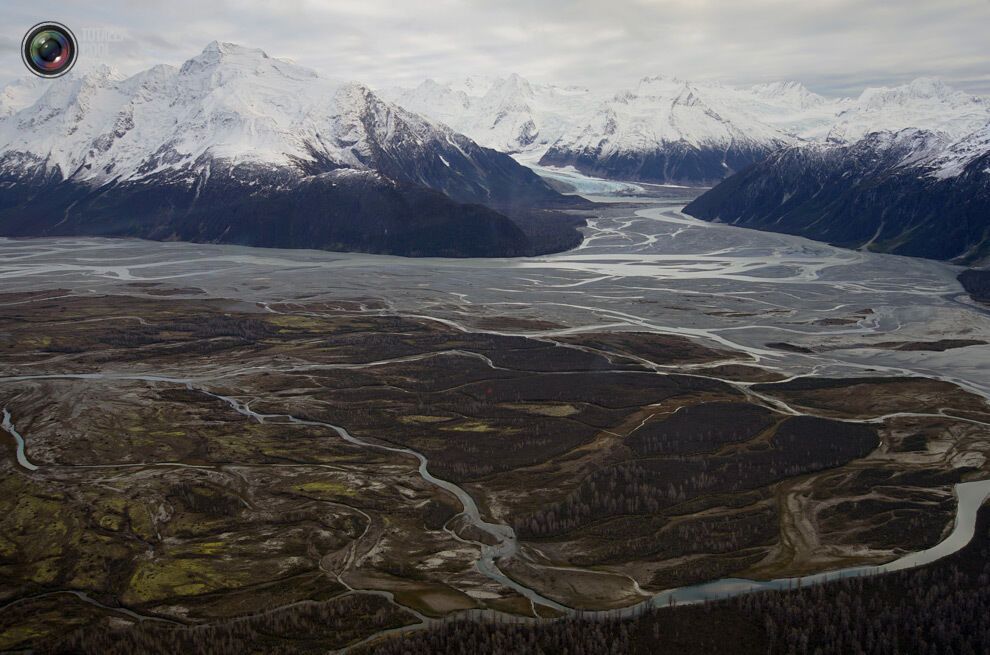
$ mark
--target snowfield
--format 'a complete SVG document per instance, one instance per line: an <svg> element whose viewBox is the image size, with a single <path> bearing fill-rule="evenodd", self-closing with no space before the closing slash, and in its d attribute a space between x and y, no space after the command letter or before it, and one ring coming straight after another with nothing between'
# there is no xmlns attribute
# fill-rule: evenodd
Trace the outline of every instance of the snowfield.
<svg viewBox="0 0 990 655"><path fill-rule="evenodd" d="M990 101L958 91L938 80L923 77L898 87L867 88L856 98L827 98L814 93L795 81L745 86L689 81L667 76L645 77L635 87L614 92L531 83L515 74L505 78L472 78L443 84L429 79L412 89L387 89L382 94L403 107L448 125L481 144L547 164L565 166L584 160L602 163L594 172L608 174L610 163L686 147L697 151L741 149L764 154L784 147L823 144L849 145L877 132L922 131L934 135L911 163L931 165L943 177L961 169L960 161L987 147L986 136L990 131ZM612 163L616 179L623 179L624 168Z"/></svg>
<svg viewBox="0 0 990 655"><path fill-rule="evenodd" d="M212 42L203 52L178 68L162 64L128 78L107 67L49 82L26 80L9 85L0 94L0 157L41 162L46 171L59 171L63 177L89 181L138 180L170 170L188 171L194 180L217 159L231 166L249 164L275 168L297 167L300 163L321 163L326 168L372 170L376 149L427 150L438 141L459 148L463 136L379 99L369 88L357 83L325 79L309 69L236 44Z"/></svg>

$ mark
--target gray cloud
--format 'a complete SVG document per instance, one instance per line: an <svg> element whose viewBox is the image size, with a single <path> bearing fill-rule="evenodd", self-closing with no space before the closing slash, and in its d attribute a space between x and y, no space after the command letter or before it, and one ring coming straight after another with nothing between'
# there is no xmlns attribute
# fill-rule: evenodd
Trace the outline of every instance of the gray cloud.
<svg viewBox="0 0 990 655"><path fill-rule="evenodd" d="M16 45L27 28L43 19L59 20L73 27L81 41L82 65L109 62L128 74L162 61L177 64L200 51L207 42L218 39L264 48L271 55L288 57L334 76L382 85L415 83L426 77L451 78L473 73L498 74L517 72L532 79L615 88L658 73L742 83L794 79L828 95L857 94L864 86L900 83L922 75L936 76L973 93L990 94L990 0L821 0L811 3L777 0L326 0L152 1L116 0L94 3L37 0L32 3L5 3L0 9L0 82L23 74Z"/></svg>

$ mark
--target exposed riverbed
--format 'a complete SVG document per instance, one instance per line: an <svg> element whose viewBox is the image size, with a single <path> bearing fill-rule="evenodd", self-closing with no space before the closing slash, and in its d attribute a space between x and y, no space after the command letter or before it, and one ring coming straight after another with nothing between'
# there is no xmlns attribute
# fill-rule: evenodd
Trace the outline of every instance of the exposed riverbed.
<svg viewBox="0 0 990 655"><path fill-rule="evenodd" d="M920 375L948 380L990 398L990 345L990 319L984 309L970 302L955 280L958 269L942 263L843 250L803 239L705 223L680 214L685 192L677 189L652 190L649 197L636 198L639 187L588 181L568 173L566 182L594 193L628 194L600 197L612 204L589 214L585 242L574 251L536 258L487 260L442 260L124 240L70 239L0 240L0 293L61 288L72 294L126 293L142 295L165 289L177 297L215 297L256 303L260 311L277 303L352 300L368 303L368 311L424 317L473 330L486 318L505 317L550 323L560 327L497 329L500 333L550 336L584 331L633 330L682 335L742 353L742 357L789 376ZM516 538L508 526L485 519L465 489L431 475L426 457L410 449L367 442L350 435L344 427L322 424L358 446L388 450L418 458L421 477L457 496L470 523L497 543L481 547L478 571L534 601L562 610L562 606L503 575L497 560L515 554ZM858 567L800 578L802 585L846 575L863 575L921 565L960 549L972 536L976 512L990 491L990 481L957 484L958 509L953 533L938 546L879 567ZM756 582L730 578L658 594L647 602L658 606L798 584L798 578ZM965 340L974 345L941 351L889 348L888 342L919 343L950 339ZM34 471L14 418L4 409L3 429L16 438L18 464ZM233 398L218 396L253 419L304 422L294 417L257 414ZM188 380L152 375L129 378L169 384L189 384Z"/></svg>
<svg viewBox="0 0 990 655"><path fill-rule="evenodd" d="M648 198L649 203L611 205L591 214L585 242L576 250L537 258L468 260L428 259L110 239L0 239L0 292L61 288L80 294L153 292L155 288L132 285L156 283L176 296L233 298L253 302L338 300L342 298L374 299L396 313L427 316L468 325L490 314L532 318L564 325L569 332L608 329L650 330L700 338L750 354L763 364L792 374L863 375L863 371L936 376L990 394L990 345L977 345L938 352L873 348L871 343L962 339L990 342L990 322L986 310L970 302L955 278L959 268L939 262L843 250L805 239L705 223L679 213L684 198L671 188L668 198ZM766 346L781 341L798 347L789 352Z"/></svg>

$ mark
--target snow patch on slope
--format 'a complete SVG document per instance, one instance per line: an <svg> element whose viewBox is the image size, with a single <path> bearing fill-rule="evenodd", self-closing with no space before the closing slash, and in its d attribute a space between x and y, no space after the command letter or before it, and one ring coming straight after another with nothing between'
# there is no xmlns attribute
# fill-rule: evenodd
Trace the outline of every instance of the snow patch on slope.
<svg viewBox="0 0 990 655"><path fill-rule="evenodd" d="M932 158L928 166L930 174L940 179L956 177L960 175L976 160L990 154L990 121L987 124L949 145L943 152ZM990 167L981 172L985 174L990 174Z"/></svg>
<svg viewBox="0 0 990 655"><path fill-rule="evenodd" d="M462 133L484 146L510 153L543 152L576 120L590 117L603 96L584 88L534 84L515 74L504 78L474 77L443 83L429 79L412 89L394 88L382 91L383 96L412 111L441 122Z"/></svg>
<svg viewBox="0 0 990 655"><path fill-rule="evenodd" d="M885 131L895 132L908 128L916 128L942 132L956 140L974 131L990 120L990 104L986 99L954 90L943 82L929 78L920 78L902 86L889 88L871 88L864 90L858 99L844 103L831 122L806 134L809 138L824 139L847 143L855 142L872 132Z"/></svg>
<svg viewBox="0 0 990 655"><path fill-rule="evenodd" d="M10 112L0 123L0 159L17 159L75 179L99 183L112 180L137 180L169 171L187 172L191 184L214 162L222 161L232 167L247 165L274 168L298 168L317 163L319 168L373 169L375 150L402 147L425 149L432 140L453 138L448 130L379 99L366 86L321 78L316 72L254 49L215 41L179 68L161 65L127 78L107 66L35 85L22 82L6 87L0 95L0 111Z"/></svg>
<svg viewBox="0 0 990 655"><path fill-rule="evenodd" d="M792 145L809 146L816 143L853 144L877 132L897 133L912 129L943 135L942 148L979 130L990 121L990 101L957 91L938 80L923 77L901 86L865 89L857 98L827 98L813 93L798 82L778 82L748 86L692 82L665 75L643 78L633 87L610 95L581 88L534 84L514 74L506 78L473 77L447 84L429 80L412 89L391 89L386 95L400 105L444 123L486 145L536 162L548 149L576 153L592 153L598 158L654 152L675 145L696 148L722 149L744 147L766 150ZM946 163L943 174L958 170L963 151L973 153L981 147L979 140L956 147L955 168ZM934 142L928 142L916 155L914 163L930 162Z"/></svg>

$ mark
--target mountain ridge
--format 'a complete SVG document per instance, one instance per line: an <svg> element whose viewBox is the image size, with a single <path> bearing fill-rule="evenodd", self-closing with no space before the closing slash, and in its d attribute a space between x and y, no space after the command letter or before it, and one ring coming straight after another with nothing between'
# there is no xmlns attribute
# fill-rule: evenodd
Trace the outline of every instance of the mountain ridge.
<svg viewBox="0 0 990 655"><path fill-rule="evenodd" d="M990 120L985 127L954 141L944 133L910 128L895 132L874 132L851 144L829 143L789 148L774 154L706 192L685 207L684 212L701 219L766 230L794 234L849 247L979 265L990 261Z"/></svg>
<svg viewBox="0 0 990 655"><path fill-rule="evenodd" d="M88 233L93 235L224 240L235 234L249 245L272 245L270 225L253 236L238 228L235 214L252 216L251 203L292 218L300 226L292 233L309 235L278 245L443 256L514 256L541 252L580 242L572 221L561 221L553 231L545 221L528 233L524 219L517 224L505 214L519 213L525 219L530 208L575 205L506 155L480 146L464 136L383 100L362 84L323 79L314 71L237 44L214 42L179 67L160 65L126 78L107 66L47 83L37 99L21 89L4 95L8 112L0 120L0 233L8 235ZM42 207L54 214L51 220L24 221ZM411 237L425 229L436 237L436 245ZM145 220L118 221L114 212L137 214ZM449 239L434 227L437 216L449 228ZM492 243L456 243L458 234ZM553 235L539 244L530 237L537 232ZM409 243L395 242L396 234L409 233ZM345 170L366 175L325 175ZM322 221L337 221L341 226L317 225ZM52 198L62 198L65 206L53 205ZM472 225L457 226L458 216ZM336 209L350 207L348 217Z"/></svg>
<svg viewBox="0 0 990 655"><path fill-rule="evenodd" d="M896 131L911 127L941 131L956 139L978 127L990 114L990 101L954 90L942 81L922 77L901 86L866 88L856 98L829 98L813 93L798 82L775 82L744 86L707 82L694 82L667 75L646 76L631 87L608 93L574 87L534 84L515 74L503 78L475 79L442 83L429 79L413 89L390 89L386 95L396 103L451 126L484 144L548 166L572 166L587 174L616 179L663 183L713 185L783 147L815 142L851 143L874 131Z"/></svg>

